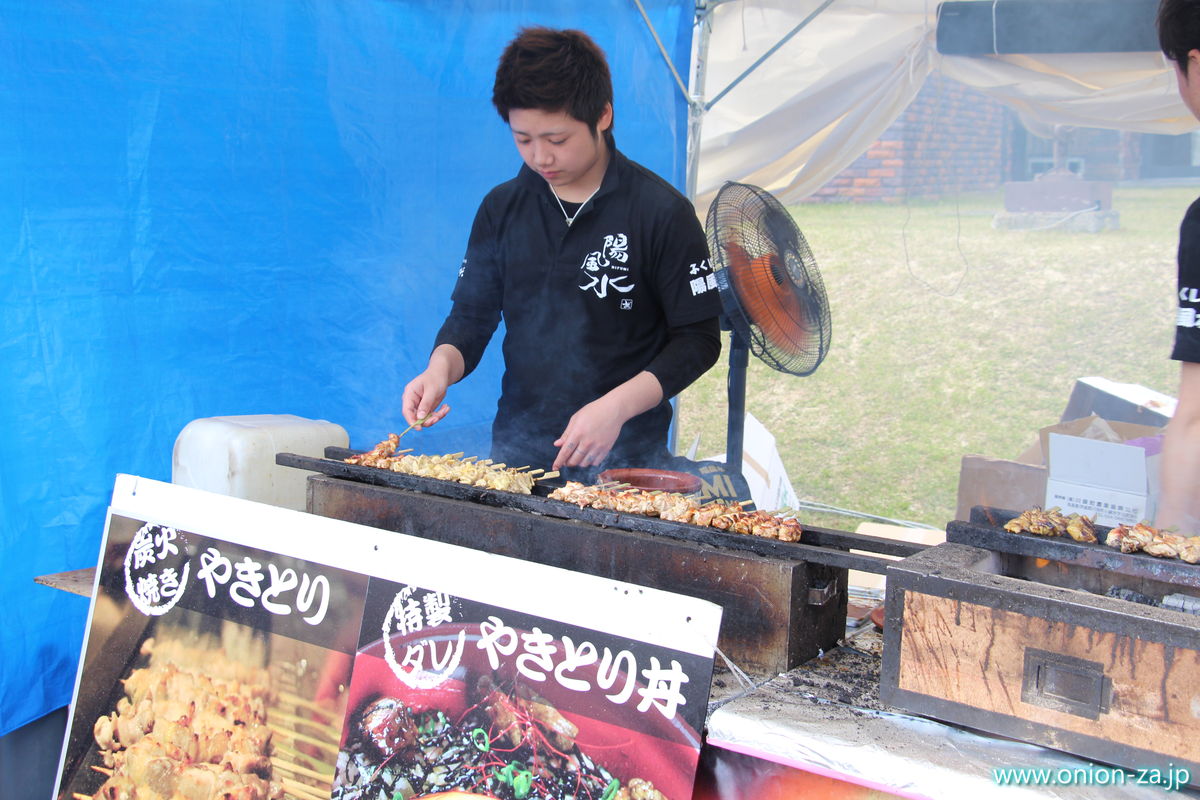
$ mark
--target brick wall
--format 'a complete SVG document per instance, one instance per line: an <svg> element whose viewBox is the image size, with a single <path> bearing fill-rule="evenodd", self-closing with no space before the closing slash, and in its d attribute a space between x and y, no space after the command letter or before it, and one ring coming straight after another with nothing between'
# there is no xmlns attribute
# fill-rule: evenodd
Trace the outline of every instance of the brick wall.
<svg viewBox="0 0 1200 800"><path fill-rule="evenodd" d="M918 95L877 141L859 158L808 199L813 202L902 202L911 198L937 199L963 192L996 189L1005 180L1007 141L1012 115L998 102L957 82L936 73L930 75Z"/></svg>

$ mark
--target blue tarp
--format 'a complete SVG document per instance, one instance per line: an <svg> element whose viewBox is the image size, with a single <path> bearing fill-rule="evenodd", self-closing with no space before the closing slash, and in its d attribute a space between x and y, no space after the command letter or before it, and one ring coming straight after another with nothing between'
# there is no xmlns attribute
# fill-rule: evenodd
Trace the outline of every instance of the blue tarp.
<svg viewBox="0 0 1200 800"><path fill-rule="evenodd" d="M353 446L369 446L402 424L397 403L404 384L421 369L443 315L476 204L489 187L514 175L519 163L510 136L490 105L491 80L500 50L522 24L586 29L608 53L614 76L617 142L626 153L682 187L685 167L686 105L635 3L630 0L475 0L0 0L0 299L0 443L0 735L69 702L88 604L84 599L34 584L33 576L94 565L114 475L119 471L169 481L174 438L191 419L236 414L291 414L337 422L349 431ZM421 437L426 450L484 452L498 386L499 364L494 348L478 372L452 391L453 416ZM690 58L691 0L643 0L648 15L683 76Z"/></svg>

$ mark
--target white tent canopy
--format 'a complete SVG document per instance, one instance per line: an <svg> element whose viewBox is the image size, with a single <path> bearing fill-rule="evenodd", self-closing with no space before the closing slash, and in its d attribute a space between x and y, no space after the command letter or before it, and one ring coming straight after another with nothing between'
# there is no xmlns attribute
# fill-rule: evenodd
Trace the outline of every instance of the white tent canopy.
<svg viewBox="0 0 1200 800"><path fill-rule="evenodd" d="M937 2L922 0L729 0L708 3L701 15L693 78L693 121L701 124L694 194L701 213L725 180L735 180L762 186L787 204L812 194L862 154L905 109L934 70L1010 105L1033 133L1049 137L1058 125L1107 128L1146 133L1179 134L1198 124L1178 98L1173 68L1160 53L943 56L936 49ZM724 90L749 70L749 74L721 97Z"/></svg>

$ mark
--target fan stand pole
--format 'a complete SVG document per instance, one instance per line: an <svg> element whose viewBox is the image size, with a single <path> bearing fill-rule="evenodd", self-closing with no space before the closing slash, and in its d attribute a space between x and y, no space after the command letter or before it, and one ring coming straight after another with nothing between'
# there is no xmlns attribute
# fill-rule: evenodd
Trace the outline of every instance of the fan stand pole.
<svg viewBox="0 0 1200 800"><path fill-rule="evenodd" d="M744 444L744 423L746 403L746 377L749 359L749 348L747 343L734 329L731 333L730 344L730 364L727 382L728 413L727 432L726 463L729 468L738 475L742 475Z"/></svg>

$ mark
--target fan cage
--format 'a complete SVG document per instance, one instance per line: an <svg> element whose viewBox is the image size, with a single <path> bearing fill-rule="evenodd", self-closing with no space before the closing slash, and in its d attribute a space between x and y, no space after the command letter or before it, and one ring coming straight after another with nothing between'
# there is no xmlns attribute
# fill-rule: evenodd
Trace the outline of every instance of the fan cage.
<svg viewBox="0 0 1200 800"><path fill-rule="evenodd" d="M745 340L756 357L778 371L801 376L813 373L826 356L831 338L831 322L826 293L811 250L789 212L771 195L759 187L730 182L720 190L707 215L706 227L716 280L724 309L733 330Z"/></svg>

